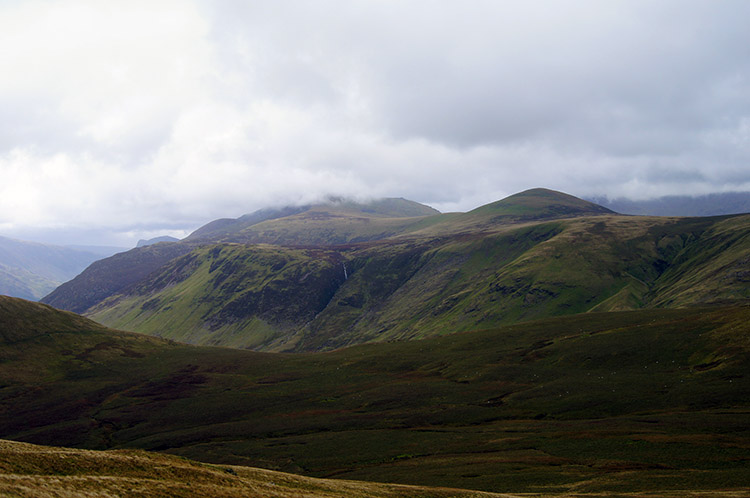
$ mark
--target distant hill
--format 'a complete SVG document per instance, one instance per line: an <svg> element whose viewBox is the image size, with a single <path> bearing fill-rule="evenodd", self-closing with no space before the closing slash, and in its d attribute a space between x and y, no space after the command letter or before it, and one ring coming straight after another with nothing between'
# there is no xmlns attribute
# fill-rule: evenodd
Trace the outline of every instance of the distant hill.
<svg viewBox="0 0 750 498"><path fill-rule="evenodd" d="M76 250L80 251L87 252L94 254L102 258L111 256L117 253L127 251L130 247L114 246L86 245L66 245L65 247Z"/></svg>
<svg viewBox="0 0 750 498"><path fill-rule="evenodd" d="M470 235L465 232L440 238L407 239L375 244L330 248L294 248L274 246L212 245L200 247L166 264L124 292L118 293L85 310L90 317L112 326L192 343L244 347L262 350L324 350L362 342L413 338L579 312L682 306L725 301L750 299L747 256L750 252L750 216L697 222L619 217L583 217L518 227L505 227L496 232Z"/></svg>
<svg viewBox="0 0 750 498"><path fill-rule="evenodd" d="M219 496L218 490L203 485L239 486L250 471L229 466L244 465L337 479L326 484L332 496L366 496L380 489L338 480L350 479L521 493L525 496L586 496L655 498L748 496L747 457L750 390L748 335L750 309L747 305L580 314L420 340L362 345L326 353L294 355L189 346L138 334L107 330L89 320L36 303L0 296L0 437L39 444L120 451L100 454L0 444L0 492L15 496L20 484L35 486L20 496L40 496L32 490L63 492L61 486L74 486L70 494L97 486L98 495L121 495L122 476L139 489L182 483L181 488L157 488L162 495ZM299 485L293 497L317 492L324 483L277 475L272 477L279 490ZM132 449L157 451L214 464L206 467L170 456L145 455ZM392 496L432 496L433 490L389 490ZM262 489L246 496L265 496Z"/></svg>
<svg viewBox="0 0 750 498"><path fill-rule="evenodd" d="M329 245L383 239L403 232L423 217L438 215L438 211L425 205L399 198L391 198L368 202L363 204L344 199L335 198L324 204L276 209L263 209L236 219L224 219L216 220L198 229L186 238L186 242L204 242L265 243L283 245Z"/></svg>
<svg viewBox="0 0 750 498"><path fill-rule="evenodd" d="M178 242L179 239L169 236L159 236L161 237L156 237L148 240L142 239L138 241L136 247L142 247L155 244L162 242Z"/></svg>
<svg viewBox="0 0 750 498"><path fill-rule="evenodd" d="M40 299L62 283L73 278L91 263L102 256L94 252L18 240L4 237L0 237L0 294L35 300Z"/></svg>
<svg viewBox="0 0 750 498"><path fill-rule="evenodd" d="M641 201L636 201L624 198L609 199L605 197L595 197L590 200L622 214L666 216L709 216L750 213L750 192L730 192L728 193L717 193L699 196L667 196Z"/></svg>
<svg viewBox="0 0 750 498"><path fill-rule="evenodd" d="M192 246L173 243L162 243L129 250L95 262L86 268L82 273L72 280L61 285L41 300L58 308L81 313L102 300L126 289L139 281L171 260L190 251Z"/></svg>
<svg viewBox="0 0 750 498"><path fill-rule="evenodd" d="M482 206L471 211L466 214L477 216L491 216L493 221L507 220L526 221L555 218L565 218L592 215L615 214L612 210L597 204L564 193L542 188L538 188L525 191L495 202Z"/></svg>
<svg viewBox="0 0 750 498"><path fill-rule="evenodd" d="M437 214L415 218L372 218L362 223L360 214L332 213L309 209L250 226L274 225L257 233L271 233L288 244L245 244L205 240L140 248L97 263L44 299L44 303L85 314L106 325L196 344L229 346L267 351L320 351L364 342L411 339L573 313L744 301L750 299L747 255L750 251L750 216L688 219L621 216L589 202L546 189L533 189L466 213ZM328 234L325 240L358 240L362 229L369 235L382 232L385 223L409 220L393 236L339 244L296 245L311 233Z"/></svg>

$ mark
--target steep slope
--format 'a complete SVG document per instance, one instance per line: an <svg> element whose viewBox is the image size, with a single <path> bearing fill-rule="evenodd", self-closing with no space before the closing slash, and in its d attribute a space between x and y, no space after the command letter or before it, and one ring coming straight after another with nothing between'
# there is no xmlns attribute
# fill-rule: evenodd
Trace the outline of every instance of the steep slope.
<svg viewBox="0 0 750 498"><path fill-rule="evenodd" d="M750 299L750 215L728 217L719 217L709 226L702 225L702 219L693 219L694 229L686 237L685 232L672 235L669 245L664 244L664 250L668 252L678 251L655 286L650 290L648 295L656 305L667 307L683 306L698 302L714 302ZM695 237L693 242L688 240L690 236Z"/></svg>
<svg viewBox="0 0 750 498"><path fill-rule="evenodd" d="M271 219L267 213L248 228L291 245L266 245L190 243L163 244L131 251L97 263L43 300L48 304L84 313L106 325L197 344L250 348L268 351L320 351L363 342L412 339L539 318L584 312L679 306L750 299L747 271L750 248L750 217L668 218L621 216L575 197L544 189L533 189L464 214L393 218L394 214L414 214L408 201L378 207L369 219L360 217L362 206L340 203L323 208L317 207ZM331 245L332 241L381 237L388 223L404 223L393 237L365 242ZM298 245L308 239L325 238L324 246ZM356 220L369 220L368 230Z"/></svg>
<svg viewBox="0 0 750 498"><path fill-rule="evenodd" d="M246 465L299 472L308 475L551 495L555 493L672 496L719 491L747 494L750 400L748 306L585 314L411 342L363 345L330 353L302 355L268 354L222 348L199 348L99 328L88 321L35 304L1 297L0 320L22 323L42 312L33 331L20 330L0 347L0 437L36 443L91 448L137 448L161 451L217 464Z"/></svg>
<svg viewBox="0 0 750 498"><path fill-rule="evenodd" d="M400 233L424 219L439 214L433 209L415 202L402 199L384 199L363 204L334 198L329 203L322 205L263 210L235 219L216 220L197 230L182 242L144 246L98 261L73 280L59 287L40 300L59 308L82 313L107 298L125 290L173 259L187 253L196 246L217 243L269 243L292 246L331 245L353 241L381 239Z"/></svg>
<svg viewBox="0 0 750 498"><path fill-rule="evenodd" d="M110 257L95 262L85 269L82 273L72 280L60 286L43 298L41 302L63 309L80 313L106 298L125 289L141 280L171 260L190 251L191 247L185 244L171 243L159 243L116 254Z"/></svg>
<svg viewBox="0 0 750 498"><path fill-rule="evenodd" d="M276 246L217 245L199 248L159 269L149 279L88 309L87 315L107 325L187 342L279 351L317 351L365 342L416 338L540 318L592 311L608 311L750 299L747 270L750 247L750 217L707 219L674 219L613 216L596 216L546 222L499 225L492 230L434 238L401 238L375 243L323 248L283 248Z"/></svg>
<svg viewBox="0 0 750 498"><path fill-rule="evenodd" d="M103 323L117 323L117 327L195 344L272 349L309 322L329 304L331 299L346 278L341 254L331 250L225 244L198 247L191 252L164 265L147 280L90 308L88 314Z"/></svg>
<svg viewBox="0 0 750 498"><path fill-rule="evenodd" d="M50 292L61 283L73 278L92 262L99 259L98 255L88 251L84 251L63 247L17 240L4 237L0 237L0 294L9 295L34 300L39 299Z"/></svg>

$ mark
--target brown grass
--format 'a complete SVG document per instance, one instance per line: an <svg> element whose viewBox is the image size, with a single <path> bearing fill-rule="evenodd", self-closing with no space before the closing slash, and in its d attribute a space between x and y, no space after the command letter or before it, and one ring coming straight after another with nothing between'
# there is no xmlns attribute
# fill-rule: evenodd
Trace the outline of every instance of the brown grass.
<svg viewBox="0 0 750 498"><path fill-rule="evenodd" d="M189 497L241 498L254 497L283 498L404 498L408 497L429 498L702 498L746 498L749 490L706 491L684 490L652 492L605 492L595 493L583 492L502 494L443 488L435 488L340 480L311 478L273 471L248 467L208 465L173 456L132 450L97 451L42 446L4 440L0 440L0 497L32 498Z"/></svg>
<svg viewBox="0 0 750 498"><path fill-rule="evenodd" d="M418 497L429 498L470 498L511 497L506 495L469 491L310 478L250 467L208 465L173 456L131 450L97 451L40 446L24 443L0 440L0 496L39 498L118 497L207 497L228 498L239 497L318 498L329 497L380 498Z"/></svg>

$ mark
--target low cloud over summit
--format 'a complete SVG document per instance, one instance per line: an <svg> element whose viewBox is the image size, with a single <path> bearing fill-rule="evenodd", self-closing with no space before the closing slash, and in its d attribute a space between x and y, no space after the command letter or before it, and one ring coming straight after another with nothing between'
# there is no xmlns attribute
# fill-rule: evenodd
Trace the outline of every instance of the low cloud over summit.
<svg viewBox="0 0 750 498"><path fill-rule="evenodd" d="M4 74L0 87L0 234L110 232L105 242L116 243L167 234L182 235L214 218L240 215L266 206L310 203L328 196L410 198L444 211L466 210L530 187L543 186L582 196L646 198L668 195L750 190L750 36L746 27L750 4L740 1L488 2L385 2L347 1L254 3L230 1L102 2L64 1L5 2L0 8L0 59Z"/></svg>

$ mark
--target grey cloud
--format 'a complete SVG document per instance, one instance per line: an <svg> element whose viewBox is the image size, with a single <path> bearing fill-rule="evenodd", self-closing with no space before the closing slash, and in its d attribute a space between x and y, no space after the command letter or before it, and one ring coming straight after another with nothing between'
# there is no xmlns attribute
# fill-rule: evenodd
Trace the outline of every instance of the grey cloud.
<svg viewBox="0 0 750 498"><path fill-rule="evenodd" d="M143 42L131 28L106 19L129 43L113 37L103 49L88 46L96 63L86 63L70 46L61 61L48 45L27 38L28 52L14 59L22 69L39 56L52 68L36 67L37 75L11 74L0 86L0 175L14 186L0 185L0 225L113 226L122 233L191 229L215 217L239 215L274 204L306 202L326 195L403 196L448 209L469 209L526 188L544 186L580 195L650 196L750 188L750 29L750 3L743 1L504 1L361 1L357 0L256 2L199 0L169 3L160 3L183 13L164 37ZM62 180L74 190L64 197L54 189Z"/></svg>
<svg viewBox="0 0 750 498"><path fill-rule="evenodd" d="M636 8L598 28L589 24L598 21L576 11L569 17L559 8L559 22L550 26L550 32L529 31L511 51L502 44L519 42L518 38L493 31L493 15L512 14L514 8L476 12L478 36L486 45L470 44L460 52L463 32L451 39L464 58L450 58L451 47L435 46L450 51L441 56L410 51L409 40L402 40L405 50L385 56L379 97L390 129L398 137L416 136L464 146L541 139L619 153L629 150L637 154L667 148L674 150L693 142L697 133L715 126L718 119L737 119L750 113L750 94L738 91L737 79L745 79L750 72L747 54L750 37L742 19L750 18L750 5L738 3L725 4L723 9L707 2L632 3ZM684 139L666 138L674 145L666 146L663 138L671 133ZM523 27L535 17L527 12L527 19L517 19ZM643 138L632 140L633 131ZM591 6L604 12L608 7Z"/></svg>

